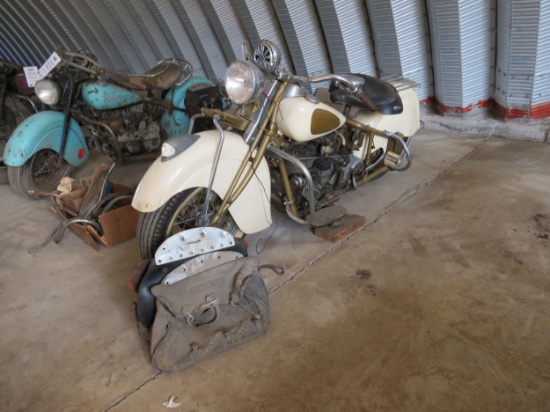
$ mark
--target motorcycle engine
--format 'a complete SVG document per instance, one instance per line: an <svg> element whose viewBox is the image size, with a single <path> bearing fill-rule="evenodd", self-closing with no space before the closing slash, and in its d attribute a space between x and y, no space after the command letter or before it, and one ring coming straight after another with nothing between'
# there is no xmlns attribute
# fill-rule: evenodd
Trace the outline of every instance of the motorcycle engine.
<svg viewBox="0 0 550 412"><path fill-rule="evenodd" d="M118 138L122 150L128 152L132 155L159 150L161 143L161 128L159 122L153 120L160 117L160 112L156 113L158 109L150 105L136 105L123 112L125 126Z"/></svg>
<svg viewBox="0 0 550 412"><path fill-rule="evenodd" d="M286 152L299 160L309 171L312 177L315 199L320 202L330 202L331 194L338 190L347 188L351 181L351 177L358 165L362 163L360 159L350 155L345 148L338 148L338 137L334 136L301 143L291 143L285 148ZM306 179L301 168L285 160L285 164L297 210L305 210L309 200L309 190ZM284 200L286 197L281 175L277 167L271 167L272 197L274 205L281 211L285 210Z"/></svg>

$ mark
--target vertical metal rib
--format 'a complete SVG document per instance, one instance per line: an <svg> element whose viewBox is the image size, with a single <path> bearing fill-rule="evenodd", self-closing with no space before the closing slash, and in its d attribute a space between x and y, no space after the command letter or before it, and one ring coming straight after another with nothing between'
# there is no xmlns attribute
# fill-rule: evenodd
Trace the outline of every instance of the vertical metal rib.
<svg viewBox="0 0 550 412"><path fill-rule="evenodd" d="M206 72L188 33L180 16L180 14L177 10L174 3L163 0L153 0L156 8L163 20L165 26L169 31L176 44L182 56L192 64L195 75L205 76Z"/></svg>
<svg viewBox="0 0 550 412"><path fill-rule="evenodd" d="M491 2L481 2L473 0L467 0L457 3L451 3L439 0L428 0L428 12L430 23L435 89L435 97L443 106L444 110L457 111L467 113L489 101L491 93L493 46L492 41L492 27L488 23L494 10L491 6Z"/></svg>
<svg viewBox="0 0 550 412"><path fill-rule="evenodd" d="M225 0L206 0L201 3L210 22L218 38L224 52L227 61L232 62L237 59L242 59L242 42L247 38L246 33L236 12L236 9L232 3Z"/></svg>
<svg viewBox="0 0 550 412"><path fill-rule="evenodd" d="M537 42L539 34L539 18L541 2L533 0L512 0L508 2L499 2L497 10L497 30L498 36L497 48L495 101L502 109L507 116L515 110L518 117L528 117L530 108L537 55Z"/></svg>
<svg viewBox="0 0 550 412"><path fill-rule="evenodd" d="M102 24L112 43L111 47L116 47L124 59L123 60L127 67L127 71L123 68L117 68L123 72L132 72L136 73L143 72L148 67L147 62L142 61L141 57L138 53L130 39L127 35L127 30L124 30L119 21L119 17L109 4L109 0L85 0L90 9L92 10L97 18Z"/></svg>
<svg viewBox="0 0 550 412"><path fill-rule="evenodd" d="M262 39L270 40L279 46L282 54L281 61L283 65L293 71L295 71L292 60L290 57L286 41L281 29L276 13L270 0L233 0L243 25L251 42L256 43Z"/></svg>
<svg viewBox="0 0 550 412"><path fill-rule="evenodd" d="M35 28L31 21L29 21L28 16L25 12L26 7L21 7L21 3L9 2L4 4L0 4L0 14L3 20L7 20L11 19L13 23L12 27L16 27L23 37L25 38L21 40L24 44L24 47L19 47L19 50L15 50L17 55L24 55L24 59L19 62L20 64L33 65L45 60L46 54L45 50L49 49L45 42L43 37L38 33L40 27ZM13 48L17 47L18 42L5 42L4 44ZM8 28L9 24L4 24L4 28Z"/></svg>
<svg viewBox="0 0 550 412"><path fill-rule="evenodd" d="M335 73L363 73L376 76L377 74L372 43L367 15L363 0L314 0L317 9L327 45L332 67L331 71Z"/></svg>
<svg viewBox="0 0 550 412"><path fill-rule="evenodd" d="M545 118L550 116L550 86L549 88L550 75L550 1L546 0L541 3L537 48L537 57L533 87L531 106L531 117L536 118Z"/></svg>
<svg viewBox="0 0 550 412"><path fill-rule="evenodd" d="M313 76L323 74L330 72L330 63L328 57L328 53L323 41L322 43L323 36L316 10L312 0L295 1L289 0L273 0L273 5L285 36L289 51L293 61L296 74L301 75Z"/></svg>
<svg viewBox="0 0 550 412"><path fill-rule="evenodd" d="M421 100L433 96L433 90L430 66L431 58L426 34L427 26L423 0L367 0L367 7L371 24L376 56L376 60L381 77L388 77L396 75L401 75L416 81L420 86L416 89Z"/></svg>
<svg viewBox="0 0 550 412"><path fill-rule="evenodd" d="M104 0L105 4L114 16L120 26L120 28L132 46L143 67L147 69L154 65L159 60L153 48L149 43L147 38L141 29L139 24L132 15L131 11L127 6L125 1L112 1Z"/></svg>
<svg viewBox="0 0 550 412"><path fill-rule="evenodd" d="M179 15L185 26L205 70L206 74L209 78L224 78L227 65L226 60L216 36L209 24L207 19L200 5L198 0L179 0L174 3Z"/></svg>

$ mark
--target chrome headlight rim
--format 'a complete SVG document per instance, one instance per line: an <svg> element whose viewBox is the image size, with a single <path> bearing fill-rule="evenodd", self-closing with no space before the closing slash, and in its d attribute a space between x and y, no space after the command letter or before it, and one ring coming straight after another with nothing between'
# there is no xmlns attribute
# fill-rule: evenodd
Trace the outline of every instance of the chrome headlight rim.
<svg viewBox="0 0 550 412"><path fill-rule="evenodd" d="M238 105L242 105L250 103L256 100L260 95L264 88L264 76L260 69L253 63L249 61L238 60L230 64L226 72L225 83L226 93L231 101Z"/></svg>
<svg viewBox="0 0 550 412"><path fill-rule="evenodd" d="M59 86L54 82L48 79L41 79L35 83L34 91L36 95L43 103L51 106L56 104L59 102L60 94Z"/></svg>

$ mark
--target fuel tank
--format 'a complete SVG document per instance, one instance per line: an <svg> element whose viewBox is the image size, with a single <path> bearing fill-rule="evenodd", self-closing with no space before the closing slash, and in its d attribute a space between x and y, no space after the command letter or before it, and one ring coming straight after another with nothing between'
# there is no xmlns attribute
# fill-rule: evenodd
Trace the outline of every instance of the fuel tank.
<svg viewBox="0 0 550 412"><path fill-rule="evenodd" d="M280 131L286 136L296 141L302 142L311 140L320 137L338 129L345 123L345 116L338 111L327 105L318 101L314 96L300 96L298 97L290 97L284 98L280 104L280 109L277 115L277 124Z"/></svg>
<svg viewBox="0 0 550 412"><path fill-rule="evenodd" d="M119 86L102 81L94 81L92 82L84 82L82 89L82 97L85 103L97 110L110 110L120 108L141 102L143 97L129 90Z"/></svg>

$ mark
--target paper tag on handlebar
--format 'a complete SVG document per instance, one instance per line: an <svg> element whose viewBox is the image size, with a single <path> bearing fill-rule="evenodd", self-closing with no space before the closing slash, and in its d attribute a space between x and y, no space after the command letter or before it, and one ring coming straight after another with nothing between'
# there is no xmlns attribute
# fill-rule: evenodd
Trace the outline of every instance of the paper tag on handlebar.
<svg viewBox="0 0 550 412"><path fill-rule="evenodd" d="M38 71L38 69L35 65L30 67L25 67L23 68L28 87L34 87L35 83L40 79Z"/></svg>
<svg viewBox="0 0 550 412"><path fill-rule="evenodd" d="M61 60L60 56L54 51L44 64L38 70L36 66L31 66L23 68L27 82L28 87L34 87L36 82L42 79L54 69L58 65Z"/></svg>
<svg viewBox="0 0 550 412"><path fill-rule="evenodd" d="M41 79L45 77L48 74L58 65L61 60L61 57L54 51L46 61L41 67L38 72L41 77L40 76Z"/></svg>

